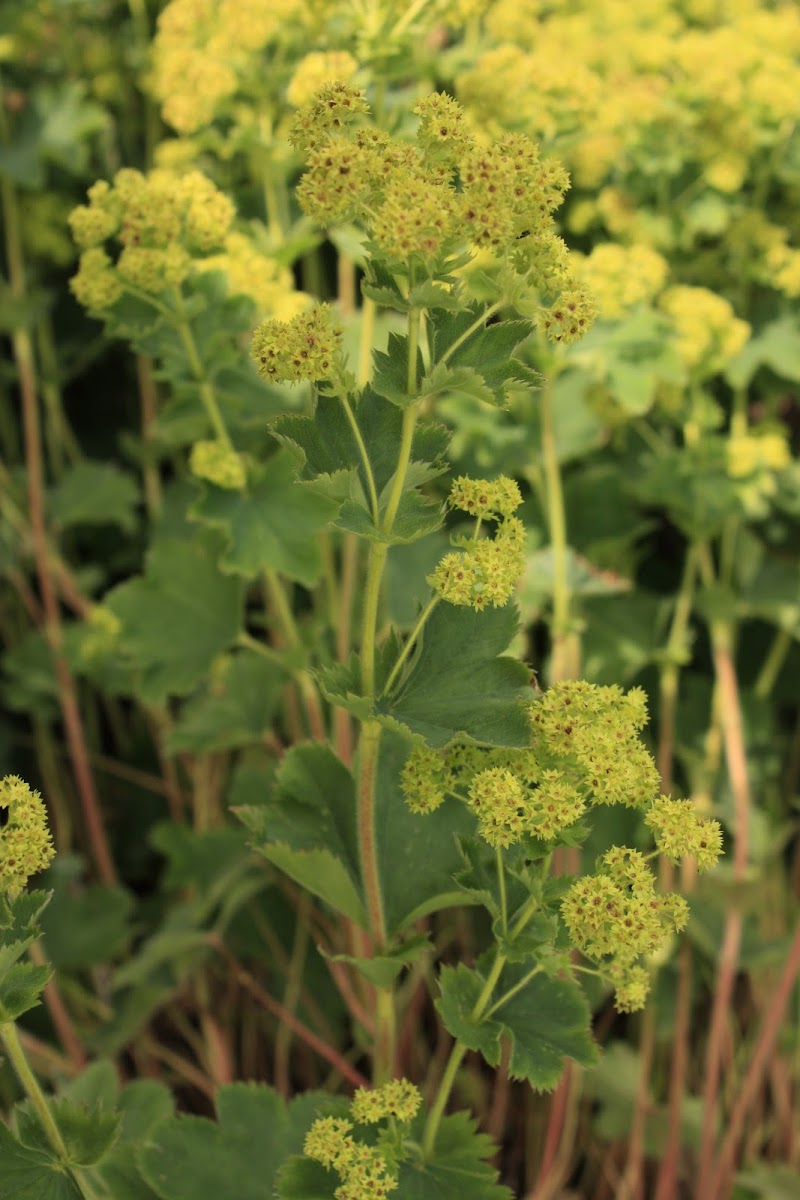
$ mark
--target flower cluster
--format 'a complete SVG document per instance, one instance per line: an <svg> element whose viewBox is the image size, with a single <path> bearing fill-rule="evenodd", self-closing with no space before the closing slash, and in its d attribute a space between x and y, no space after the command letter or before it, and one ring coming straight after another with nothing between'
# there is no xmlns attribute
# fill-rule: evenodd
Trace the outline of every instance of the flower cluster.
<svg viewBox="0 0 800 1200"><path fill-rule="evenodd" d="M342 1182L334 1191L335 1200L383 1200L389 1193L397 1188L397 1180L389 1173L387 1161L378 1149L355 1139L350 1135L354 1125L346 1119L329 1117L316 1120L305 1138L304 1151L306 1156L337 1172Z"/></svg>
<svg viewBox="0 0 800 1200"><path fill-rule="evenodd" d="M681 358L688 367L704 376L713 374L740 351L750 336L750 324L736 317L730 302L703 287L675 286L667 290L661 297L660 307L672 320L676 333L676 347Z"/></svg>
<svg viewBox="0 0 800 1200"><path fill-rule="evenodd" d="M646 696L640 688L631 689L626 695L619 686L596 686L580 680L559 682L538 698L531 708L531 718L534 731L534 746L541 744L556 759L573 760L580 768L595 803L616 804L642 808L658 795L659 777L655 763L637 735L647 722Z"/></svg>
<svg viewBox="0 0 800 1200"><path fill-rule="evenodd" d="M669 860L674 863L687 856L695 856L699 870L704 871L714 866L722 853L722 832L719 822L698 817L690 800L676 800L663 796L652 804L645 818L646 824L653 830L656 847Z"/></svg>
<svg viewBox="0 0 800 1200"><path fill-rule="evenodd" d="M261 322L255 329L251 344L251 354L260 375L268 381L281 382L318 381L331 378L339 371L341 364L341 331L333 322L330 308L324 304L299 314L287 322L271 319Z"/></svg>
<svg viewBox="0 0 800 1200"><path fill-rule="evenodd" d="M325 85L309 104L297 113L290 132L293 145L307 156L307 170L296 191L302 208L318 225L357 220L365 225L373 254L396 271L433 277L464 269L465 262L488 253L496 269L514 272L518 288L536 298L529 307L542 318L542 326L553 340L574 340L589 327L596 313L592 300L569 270L567 246L556 236L553 216L570 182L561 164L541 156L537 145L524 134L508 133L490 145L474 135L454 98L439 92L423 98L414 109L420 120L415 143L393 139L367 122L368 110L362 91L340 80ZM552 309L541 309L542 293L558 298Z"/></svg>
<svg viewBox="0 0 800 1200"><path fill-rule="evenodd" d="M90 309L101 311L114 303L126 289L153 296L180 285L192 270L194 262L223 243L235 214L232 202L206 177L197 171L180 174L158 167L146 175L127 167L117 173L112 184L100 180L88 190L88 204L74 209L68 220L75 240L82 251L77 274L71 281L71 287L78 300ZM123 247L115 263L103 245L112 237Z"/></svg>
<svg viewBox="0 0 800 1200"><path fill-rule="evenodd" d="M287 100L292 107L299 108L310 103L324 85L338 81L349 83L358 70L358 63L348 51L314 51L304 56L297 65L287 89Z"/></svg>
<svg viewBox="0 0 800 1200"><path fill-rule="evenodd" d="M444 557L427 581L442 598L456 605L471 605L477 612L490 604L499 608L507 603L524 568L525 529L521 521L512 515L522 500L518 486L513 480L503 477L493 481L460 477L454 482L449 500L450 507L460 508L478 519L474 538L459 540L463 548ZM485 517L499 522L494 538L478 537L481 522Z"/></svg>
<svg viewBox="0 0 800 1200"><path fill-rule="evenodd" d="M371 1124L392 1117L403 1123L411 1122L418 1110L421 1102L421 1096L417 1087L404 1077L392 1080L376 1089L358 1088L354 1094L351 1110L354 1121L360 1124Z"/></svg>
<svg viewBox="0 0 800 1200"><path fill-rule="evenodd" d="M406 1124L412 1120L419 1108L421 1097L417 1088L406 1079L395 1079L377 1089L358 1088L351 1104L351 1119L328 1117L316 1119L305 1138L304 1155L336 1171L342 1181L333 1194L339 1200L381 1200L397 1188L395 1160L398 1148L396 1137L392 1147L388 1138L381 1146L374 1146L352 1136L354 1125L372 1125L384 1120Z"/></svg>
<svg viewBox="0 0 800 1200"><path fill-rule="evenodd" d="M227 276L229 289L233 294L251 297L260 313L267 312L281 320L289 320L311 304L311 299L306 293L296 290L291 270L260 250L251 237L234 229L225 236L223 250L196 262L196 269L203 271L221 270Z"/></svg>
<svg viewBox="0 0 800 1200"><path fill-rule="evenodd" d="M5 822L0 828L0 894L6 893L12 900L25 888L29 878L49 865L55 853L48 827L46 808L40 795L18 776L8 775L0 779L0 809L6 813Z"/></svg>
<svg viewBox="0 0 800 1200"><path fill-rule="evenodd" d="M650 246L639 244L624 246L614 243L604 242L594 246L589 255L579 264L577 271L597 302L601 318L609 320L617 319L636 306L650 302L661 290L666 280L669 268L666 259Z"/></svg>
<svg viewBox="0 0 800 1200"><path fill-rule="evenodd" d="M192 133L209 124L236 94L240 86L257 69L260 52L282 32L288 22L302 14L305 7L301 0L272 0L268 4L260 0L170 0L159 16L153 47L153 66L150 85L154 95L161 101L164 120L181 133Z"/></svg>
<svg viewBox="0 0 800 1200"><path fill-rule="evenodd" d="M195 477L206 480L221 488L229 490L243 490L246 485L246 471L243 459L230 446L218 441L204 440L194 444L190 453L189 466L192 473Z"/></svg>
<svg viewBox="0 0 800 1200"><path fill-rule="evenodd" d="M440 752L421 745L414 748L404 766L400 782L409 807L420 814L435 810L449 794L459 796L476 815L481 836L492 846L506 847L529 837L549 842L578 821L590 804L618 804L645 809L658 797L659 778L655 763L637 735L647 719L645 694L638 688L625 693L618 687L601 687L580 680L556 684L531 704L532 746L526 749L490 749L460 742Z"/></svg>
<svg viewBox="0 0 800 1200"><path fill-rule="evenodd" d="M596 873L576 880L565 894L561 904L562 916L575 946L595 961L610 958L619 1006L628 1012L643 1005L647 992L646 972L635 968L636 960L659 950L670 935L685 928L689 914L687 902L678 894L657 892L655 877L640 852L624 847L614 846L602 856Z"/></svg>

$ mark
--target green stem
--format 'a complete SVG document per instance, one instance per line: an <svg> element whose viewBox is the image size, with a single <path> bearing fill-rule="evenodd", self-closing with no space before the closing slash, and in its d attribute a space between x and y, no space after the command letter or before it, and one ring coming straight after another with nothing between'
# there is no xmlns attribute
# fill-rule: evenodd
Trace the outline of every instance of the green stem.
<svg viewBox="0 0 800 1200"><path fill-rule="evenodd" d="M65 1163L69 1160L69 1153L39 1084L28 1063L13 1022L0 1023L0 1035L9 1059L23 1088L34 1108L49 1142L57 1156Z"/></svg>
<svg viewBox="0 0 800 1200"><path fill-rule="evenodd" d="M472 335L475 332L484 325L488 319L502 307L503 301L497 301L481 313L472 324L446 349L438 363L445 364L452 356Z"/></svg>
<svg viewBox="0 0 800 1200"><path fill-rule="evenodd" d="M468 1048L461 1040L455 1040L434 1102L428 1115L421 1146L423 1159L427 1159L431 1156L440 1124L461 1062ZM497 954L494 963L470 1015L470 1022L478 1022L484 1014L495 986L507 961L504 955Z"/></svg>
<svg viewBox="0 0 800 1200"><path fill-rule="evenodd" d="M227 450L233 450L231 441L216 399L215 391L199 354L192 330L187 319L182 294L175 288L174 299L177 318L176 328L184 348L191 371L198 385L203 405L218 439Z"/></svg>
<svg viewBox="0 0 800 1200"><path fill-rule="evenodd" d="M395 663L383 689L383 695L389 694L403 666L417 642L421 632L440 599L439 595L434 595L420 615L406 642L400 655Z"/></svg>
<svg viewBox="0 0 800 1200"><path fill-rule="evenodd" d="M530 982L535 976L543 971L542 964L537 964L519 981L514 986L492 1005L485 1014L486 1019L490 1018L495 1013L510 1000Z"/></svg>
<svg viewBox="0 0 800 1200"><path fill-rule="evenodd" d="M503 934L507 934L508 930L508 924L507 901L504 865L504 861L501 847L496 846L496 859L501 911L501 922Z"/></svg>
<svg viewBox="0 0 800 1200"><path fill-rule="evenodd" d="M552 394L549 380L545 380L540 394L541 414L541 436L547 498L548 521L552 556L553 586L552 602L553 606L552 629L553 648L550 672L550 683L576 677L579 673L579 647L576 634L572 633L570 616L571 596L568 578L568 549L565 504L555 436Z"/></svg>
<svg viewBox="0 0 800 1200"><path fill-rule="evenodd" d="M377 527L380 517L379 500L373 470L362 434L346 393L341 391L339 398L346 415L358 447L364 468L369 492L370 504L373 521Z"/></svg>
<svg viewBox="0 0 800 1200"><path fill-rule="evenodd" d="M770 693L780 672L791 645L792 639L791 635L784 629L778 629L775 634L774 640L757 678L754 687L755 695L761 699L766 698Z"/></svg>

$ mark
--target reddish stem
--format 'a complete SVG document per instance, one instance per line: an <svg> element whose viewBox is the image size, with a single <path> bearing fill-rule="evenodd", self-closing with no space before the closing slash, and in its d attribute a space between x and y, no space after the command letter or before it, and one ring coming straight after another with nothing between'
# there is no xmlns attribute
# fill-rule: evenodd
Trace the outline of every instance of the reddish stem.
<svg viewBox="0 0 800 1200"><path fill-rule="evenodd" d="M709 1189L703 1196L704 1200L716 1200L729 1178L734 1162L737 1144L743 1130L748 1111L765 1076L769 1061L777 1040L781 1025L795 982L800 971L800 923L798 923L790 950L779 980L764 1018L759 1038L745 1077L731 1111Z"/></svg>

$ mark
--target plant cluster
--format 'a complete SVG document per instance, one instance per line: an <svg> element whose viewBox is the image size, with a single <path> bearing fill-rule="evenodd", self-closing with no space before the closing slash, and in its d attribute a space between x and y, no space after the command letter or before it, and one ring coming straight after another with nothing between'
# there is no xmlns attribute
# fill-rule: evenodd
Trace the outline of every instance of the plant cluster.
<svg viewBox="0 0 800 1200"><path fill-rule="evenodd" d="M0 15L0 330L12 353L0 380L0 695L0 937L1 1193L55 1200L230 1200L267 1195L286 1200L493 1200L573 1189L716 1200L776 1195L798 1162L790 1112L797 1078L788 1021L800 965L796 920L798 732L798 296L796 107L800 22L794 5L757 0L508 4L508 0L282 1L136 0L8 1Z"/></svg>

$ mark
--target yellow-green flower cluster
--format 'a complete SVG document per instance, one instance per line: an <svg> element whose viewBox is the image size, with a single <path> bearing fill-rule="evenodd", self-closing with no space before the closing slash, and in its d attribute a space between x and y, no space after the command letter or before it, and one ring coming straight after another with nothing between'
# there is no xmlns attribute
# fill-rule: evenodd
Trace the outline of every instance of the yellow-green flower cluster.
<svg viewBox="0 0 800 1200"><path fill-rule="evenodd" d="M397 1188L396 1169L381 1150L352 1136L354 1124L371 1125L383 1120L392 1120L405 1124L412 1120L419 1108L421 1097L417 1088L406 1079L395 1079L377 1089L358 1088L351 1104L352 1121L345 1118L327 1117L314 1122L305 1138L304 1154L336 1172L342 1181L333 1194L338 1200L381 1200Z"/></svg>
<svg viewBox="0 0 800 1200"><path fill-rule="evenodd" d="M275 258L260 251L250 236L238 231L231 231L225 238L223 251L195 262L197 269L204 271L222 270L227 276L230 293L251 297L261 314L267 313L281 320L289 320L311 305L311 298L305 293L295 290L293 275L289 268L278 263Z"/></svg>
<svg viewBox="0 0 800 1200"><path fill-rule="evenodd" d="M535 297L530 303L538 313L543 296L563 294L563 319L542 311L549 334L558 340L574 339L588 328L595 314L592 302L568 268L568 251L556 234L552 212L561 204L570 179L559 163L542 157L536 144L523 134L509 132L490 144L473 134L458 103L445 93L434 93L421 100L414 110L420 119L414 144L393 138L370 124L364 94L350 84L338 81L324 85L311 103L297 113L291 128L291 142L307 156L307 170L296 189L300 205L315 222L325 226L354 219L365 225L373 255L400 273L450 276L453 270L463 271L468 260L488 253L492 267L514 273L517 290Z"/></svg>
<svg viewBox="0 0 800 1200"><path fill-rule="evenodd" d="M603 687L578 680L557 683L536 700L531 709L535 746L541 742L550 755L574 760L584 772L585 783L595 803L616 804L642 808L652 801L658 793L659 777L655 763L637 735L647 722L646 696L640 688L631 689L626 695L618 685Z"/></svg>
<svg viewBox="0 0 800 1200"><path fill-rule="evenodd" d="M453 777L443 756L426 746L416 746L404 764L401 776L401 785L407 804L413 813L424 814L432 812L442 804L453 782Z"/></svg>
<svg viewBox="0 0 800 1200"><path fill-rule="evenodd" d="M695 811L690 800L674 800L669 797L662 796L652 804L645 818L645 823L653 830L656 847L670 861L675 863L687 856L695 856L699 871L705 871L716 864L722 852L722 830L718 821L700 818Z"/></svg>
<svg viewBox="0 0 800 1200"><path fill-rule="evenodd" d="M358 69L358 63L348 51L314 51L304 56L297 65L287 89L287 100L292 107L299 108L310 103L324 85L338 81L349 83Z"/></svg>
<svg viewBox="0 0 800 1200"><path fill-rule="evenodd" d="M681 285L670 288L660 298L660 307L672 320L676 335L676 348L685 365L701 375L712 375L739 353L749 338L751 330L747 322L736 317L731 304L723 297L705 288Z"/></svg>
<svg viewBox="0 0 800 1200"><path fill-rule="evenodd" d="M127 288L153 296L180 285L192 270L194 261L223 243L235 214L232 202L206 177L196 170L181 174L158 167L146 175L127 167L117 173L112 184L100 180L88 190L88 204L74 209L68 220L75 240L83 252L71 287L79 302L99 312L113 304ZM112 237L123 247L115 264L103 245Z"/></svg>
<svg viewBox="0 0 800 1200"><path fill-rule="evenodd" d="M785 432L763 431L732 436L726 441L727 463L727 471L732 478L742 479L762 471L777 472L785 469L791 464L791 452Z"/></svg>
<svg viewBox="0 0 800 1200"><path fill-rule="evenodd" d="M792 186L779 165L793 138L800 84L800 10L797 5L756 0L701 4L677 0L651 0L633 5L614 0L572 0L566 5L499 0L489 7L482 32L483 53L456 81L457 93L474 125L496 136L497 129L521 130L546 144L557 144L579 194L567 217L578 232L593 224L626 241L645 241L658 249L680 249L676 264L688 284L697 281L695 256L686 250L701 243L706 261L721 269L721 286L734 288L743 272L791 295L794 286L800 289L800 259L781 254L784 269L769 271L757 238L734 253L727 236L735 222L766 207L786 230L792 227Z"/></svg>
<svg viewBox="0 0 800 1200"><path fill-rule="evenodd" d="M684 897L674 893L661 894L657 891L655 877L638 850L614 846L603 856L598 872L576 880L562 899L561 912L573 944L590 958L597 960L611 958L612 980L616 971L618 996L624 1010L630 1011L643 1005L647 992L647 980L641 970L632 973L636 960L659 950L671 934L685 928L690 913Z"/></svg>
<svg viewBox="0 0 800 1200"><path fill-rule="evenodd" d="M584 288L578 287L564 291L553 305L539 310L538 324L549 340L566 345L571 344L580 338L593 323L597 316L598 308L594 297Z"/></svg>
<svg viewBox="0 0 800 1200"><path fill-rule="evenodd" d="M181 133L192 133L209 124L259 68L260 52L283 32L288 22L305 15L303 0L180 0L171 0L160 14L153 46L153 65L150 85L154 94L161 101L164 120Z"/></svg>
<svg viewBox="0 0 800 1200"><path fill-rule="evenodd" d="M218 441L206 440L193 444L189 459L189 467L195 477L206 480L221 488L229 490L243 490L246 485L246 471L243 459L230 446Z"/></svg>
<svg viewBox="0 0 800 1200"><path fill-rule="evenodd" d="M7 894L12 900L24 889L30 877L47 867L53 859L55 853L48 827L46 808L40 795L18 776L7 775L0 780L0 809L5 811L5 823L0 826L0 894Z"/></svg>
<svg viewBox="0 0 800 1200"><path fill-rule="evenodd" d="M639 243L628 246L605 242L594 246L591 252L577 267L577 271L597 302L600 317L607 320L618 319L635 306L650 302L664 286L669 269L667 261L652 247Z"/></svg>
<svg viewBox="0 0 800 1200"><path fill-rule="evenodd" d="M378 1149L355 1139L351 1135L353 1124L345 1119L328 1117L315 1121L305 1138L304 1149L305 1155L337 1173L342 1181L333 1193L337 1200L382 1200L397 1187L397 1180L389 1171L387 1161Z"/></svg>
<svg viewBox="0 0 800 1200"><path fill-rule="evenodd" d="M271 319L261 322L254 332L251 345L251 353L260 375L268 381L279 382L320 381L334 377L341 367L341 331L333 322L329 305L320 305L308 311L300 313L287 322Z"/></svg>
<svg viewBox="0 0 800 1200"><path fill-rule="evenodd" d="M462 541L463 549L445 556L427 581L442 598L456 605L471 606L478 612L490 604L497 608L505 605L511 597L524 568L525 529L521 521L511 515L521 503L521 494L515 481L505 477L492 481L459 477L453 484L449 501L450 506L462 509L478 519L475 538ZM478 537L480 524L485 517L499 522L494 538Z"/></svg>
<svg viewBox="0 0 800 1200"><path fill-rule="evenodd" d="M359 1124L372 1124L388 1118L394 1118L403 1123L410 1122L416 1114L421 1103L421 1096L418 1088L404 1077L392 1080L378 1088L358 1088L354 1095L351 1107L352 1118Z"/></svg>

